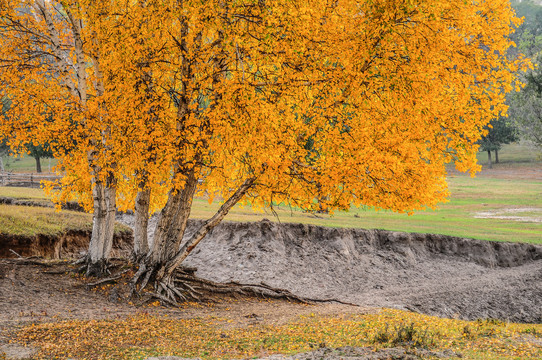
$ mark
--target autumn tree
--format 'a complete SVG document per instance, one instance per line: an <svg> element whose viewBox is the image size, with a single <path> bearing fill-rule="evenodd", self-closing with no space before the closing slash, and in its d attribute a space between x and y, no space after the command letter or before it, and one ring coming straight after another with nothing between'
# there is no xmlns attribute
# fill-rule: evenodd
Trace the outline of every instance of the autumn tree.
<svg viewBox="0 0 542 360"><path fill-rule="evenodd" d="M92 3L80 0L58 4L49 1L43 6L60 7L56 28L65 28L66 49L78 49L76 31L89 37L78 47L91 46L83 52L87 87L93 93L84 103L70 91L57 66L46 70L25 67L26 50L15 57L3 51L4 82L20 90L9 95L16 98L51 81L64 97L52 92L32 93L48 104L52 100L73 105L54 113L75 128L77 151L65 155L63 164L71 169L64 183L77 182L83 197L110 175L119 208L136 208L139 223L135 241L139 266L133 281L135 287L154 286L156 296L171 302L184 298L189 291L176 279L176 270L204 237L241 200L258 207L283 201L310 211L348 209L352 203L403 212L432 207L447 197L445 163L455 160L459 170L477 171L476 154L483 127L506 110L503 96L513 88L514 75L522 61L508 61L503 55L510 45L511 24L518 23L506 1L454 3L433 0L346 1L197 1L151 0L109 5L95 12ZM203 192L224 199L220 210L191 235L185 234L194 196ZM153 209L161 212L152 245L144 240L145 219ZM15 36L3 30L3 42L8 38L25 50L33 37L21 39L27 30L43 23L27 24ZM22 16L33 21L36 15L20 15L20 6L12 6L8 16ZM62 56L77 65L76 51L69 50ZM15 64L29 72L28 78L17 75ZM81 154L81 150L93 155L77 161L71 154ZM79 21L72 22L63 15L69 9ZM34 107L19 113L53 109L43 104L41 110ZM52 56L43 63L58 64L58 57ZM57 128L52 124L46 137L50 139ZM82 178L74 179L78 169L84 169ZM79 79L70 67L70 79ZM13 0L12 4L35 2Z"/></svg>
<svg viewBox="0 0 542 360"><path fill-rule="evenodd" d="M27 1L1 0L0 5L0 65L1 69L0 78L3 98L9 99L9 107L4 106L5 117L1 125L4 136L8 138L13 147L19 148L31 143L35 146L48 145L54 156L59 159L59 168L67 169L63 182L69 189L83 194L80 198L88 210L93 209L93 231L87 260L89 274L102 274L111 249L116 206L115 179L115 161L111 157L113 152L111 123L107 121L107 110L106 85L111 75L102 73L101 56L108 46L102 40L114 41L107 15L109 10L105 3L89 1ZM66 200L66 192L61 195L60 200Z"/></svg>

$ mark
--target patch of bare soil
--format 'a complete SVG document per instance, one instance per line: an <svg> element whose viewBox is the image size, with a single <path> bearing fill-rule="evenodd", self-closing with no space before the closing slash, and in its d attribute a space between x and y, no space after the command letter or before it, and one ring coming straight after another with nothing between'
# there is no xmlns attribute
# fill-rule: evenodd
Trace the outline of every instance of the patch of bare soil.
<svg viewBox="0 0 542 360"><path fill-rule="evenodd" d="M516 322L542 323L542 247L529 244L490 242L439 235L402 233L380 230L338 229L298 224L278 224L265 220L258 223L225 223L216 228L187 259L187 265L198 268L197 276L221 282L233 280L248 283L263 283L286 289L298 295L311 298L333 298L367 307L387 307L407 309L432 315L465 319L494 318ZM195 228L193 222L188 232Z"/></svg>
<svg viewBox="0 0 542 360"><path fill-rule="evenodd" d="M542 180L542 170L539 166L535 166L531 167L529 166L523 167L519 169L512 167L500 166L493 169L488 169L484 168L480 175L494 178L509 179L513 179Z"/></svg>
<svg viewBox="0 0 542 360"><path fill-rule="evenodd" d="M485 218L509 220L513 221L526 222L542 223L542 208L524 207L510 207L507 208L478 212L474 214L474 218Z"/></svg>
<svg viewBox="0 0 542 360"><path fill-rule="evenodd" d="M482 167L482 171L477 174L477 177L486 177L500 179L508 179L512 180L516 179L531 180L542 180L542 169L539 162L528 162L522 163L512 162L506 163L502 163L494 164L492 169L485 165ZM450 175L454 175L465 176L465 174L456 170L455 167L450 166L447 170Z"/></svg>
<svg viewBox="0 0 542 360"><path fill-rule="evenodd" d="M247 283L265 283L275 287L284 288L297 295L310 298L333 298L367 307L389 307L409 310L437 316L466 319L493 318L517 322L542 323L542 247L530 244L491 242L440 235L404 233L381 230L338 229L298 224L278 224L265 220L258 223L223 223L212 231L186 260L186 265L198 268L197 276L219 282L236 281ZM200 224L195 220L188 225L187 236ZM128 215L120 220L129 226L132 220Z"/></svg>
<svg viewBox="0 0 542 360"><path fill-rule="evenodd" d="M49 235L39 234L35 236L12 235L0 234L0 258L8 258L16 256L27 257L36 256L55 259L76 257L86 250L91 236L91 232L83 230L68 230L67 232L55 235ZM128 231L115 233L113 240L113 244L112 257L118 257L129 252L132 241L132 233Z"/></svg>
<svg viewBox="0 0 542 360"><path fill-rule="evenodd" d="M160 315L169 315L179 318L188 318L212 316L227 319L224 324L233 327L241 327L261 322L261 323L278 325L286 323L298 315L305 315L315 312L332 315L342 313L366 313L368 309L338 304L326 304L315 306L291 302L262 299L239 299L217 295L212 303L190 304L180 308L160 307L149 305L142 305L143 299L130 302L128 284L112 287L102 286L88 287L95 279L85 279L74 273L75 267L66 261L48 261L36 260L0 259L0 329L26 323L71 319L100 319L116 317L120 318L141 313ZM130 274L126 274L125 281L129 279Z"/></svg>

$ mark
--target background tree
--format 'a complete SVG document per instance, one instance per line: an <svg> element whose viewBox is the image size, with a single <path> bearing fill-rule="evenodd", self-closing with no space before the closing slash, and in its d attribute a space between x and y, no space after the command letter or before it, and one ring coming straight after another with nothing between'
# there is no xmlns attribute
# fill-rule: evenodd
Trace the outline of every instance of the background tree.
<svg viewBox="0 0 542 360"><path fill-rule="evenodd" d="M489 169L493 167L491 151L495 152L495 163L499 163L498 152L501 148L503 144L508 144L518 140L517 135L517 129L507 121L507 118L501 117L499 119L495 119L490 122L486 128L487 134L483 136L479 142L481 151L487 152L488 158L488 163Z"/></svg>
<svg viewBox="0 0 542 360"><path fill-rule="evenodd" d="M532 70L528 71L524 74L526 85L521 92L511 97L510 105L510 113L511 117L518 125L522 138L526 139L534 143L537 147L542 148L542 70L539 65ZM542 58L538 56L538 63L540 63Z"/></svg>
<svg viewBox="0 0 542 360"><path fill-rule="evenodd" d="M542 5L530 1L523 1L514 5L520 15L525 17L525 21L518 29L514 36L514 40L519 44L517 52L522 52L533 58L535 67L524 72L522 78L526 85L519 93L509 96L508 103L510 106L510 114L511 118L517 125L521 138L525 139L530 141L538 147L542 149L542 71L541 67L542 61Z"/></svg>
<svg viewBox="0 0 542 360"><path fill-rule="evenodd" d="M238 201L249 201L254 206L270 206L275 202L284 202L309 211L349 209L352 204L404 212L433 207L447 196L445 163L455 160L459 170L479 171L475 160L482 128L505 111L505 94L513 89L514 74L523 62L507 60L503 55L510 46L510 24L518 23L506 1L455 4L438 1L336 1L308 0L300 3L283 0L271 2L178 1L168 0L113 3L98 8L94 1L48 2L21 12L29 2L12 0L3 15L2 80L20 106L13 107L10 129L29 124L30 114L44 109L55 114L37 143L49 142L69 171L57 196L61 199L72 190L80 191L83 201L93 194L95 215L114 211L112 205L132 209L142 192L148 191L149 211L142 211L141 220L154 210L161 210L154 238L133 279L134 286L153 285L156 296L172 302L191 294L176 277L176 269ZM184 234L194 196L204 193L225 199L219 210L192 234ZM59 128L77 138L71 152L63 151ZM63 43L50 40L54 33L62 34ZM109 188L116 198L96 194ZM58 15L48 20L42 7ZM93 234L109 231L95 224ZM45 33L46 47L35 36ZM77 66L62 67L65 58ZM58 46L65 51L50 54Z"/></svg>
<svg viewBox="0 0 542 360"><path fill-rule="evenodd" d="M48 144L38 145L37 146L31 143L27 143L29 144L26 144L26 150L30 156L34 158L36 163L36 172L41 174L42 170L41 163L41 159L46 158L53 158L53 154L51 150L49 149Z"/></svg>

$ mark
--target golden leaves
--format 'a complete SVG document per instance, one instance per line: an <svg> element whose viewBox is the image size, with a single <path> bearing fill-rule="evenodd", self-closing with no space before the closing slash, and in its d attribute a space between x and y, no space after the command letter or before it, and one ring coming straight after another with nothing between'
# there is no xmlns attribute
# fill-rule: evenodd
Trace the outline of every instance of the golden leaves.
<svg viewBox="0 0 542 360"><path fill-rule="evenodd" d="M517 22L507 1L452 3L445 1L342 1L332 4L319 0L307 0L300 3L277 1L265 5L246 0L228 4L218 1L111 2L101 7L89 0L51 2L46 5L68 8L81 23L86 72L82 75L73 69L78 62L73 24L59 16L50 30L45 19L33 11L17 13L16 8L30 3L13 1L2 7L4 30L0 55L5 70L1 76L4 94L14 102L8 113L11 121L3 123L4 133L19 141L50 141L68 174L64 189L88 194L79 198L89 200L89 179L115 175L121 208L131 208L138 188L153 188L153 205L160 207L168 190L184 186L183 173L194 166L201 175L200 191L227 197L246 177L258 175L258 184L252 193L262 205L283 201L314 210L316 197L320 206L343 209L353 202L399 211L409 211L435 205L446 197L445 163L455 160L461 170L479 170L475 162L476 144L484 125L504 111L504 94L513 88L514 72L526 63L524 59L507 60L503 55L509 46L510 23ZM23 21L32 33L12 24ZM89 95L83 100L79 90L86 86Z"/></svg>
<svg viewBox="0 0 542 360"><path fill-rule="evenodd" d="M451 350L462 354L464 358L505 359L537 359L542 355L539 343L542 331L540 325L505 323L493 320L465 321L441 318L396 310L385 310L374 313L329 317L313 314L303 316L283 325L256 325L245 327L228 327L229 319L212 317L193 319L176 319L139 314L125 319L82 320L74 320L45 324L32 324L25 327L17 334L17 341L41 348L37 359L77 357L83 359L129 359L164 354L211 359L249 358L272 353L289 354L310 351L315 344L323 344L331 348L346 346L370 346L376 348L399 346L413 349L428 348L434 351ZM398 337L401 329L409 330L412 338Z"/></svg>

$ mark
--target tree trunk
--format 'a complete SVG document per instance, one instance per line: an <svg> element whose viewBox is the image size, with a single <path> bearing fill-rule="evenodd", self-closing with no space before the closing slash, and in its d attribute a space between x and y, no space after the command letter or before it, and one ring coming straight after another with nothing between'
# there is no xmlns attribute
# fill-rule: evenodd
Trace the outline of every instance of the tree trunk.
<svg viewBox="0 0 542 360"><path fill-rule="evenodd" d="M498 164L499 162L498 150L495 150L495 163Z"/></svg>
<svg viewBox="0 0 542 360"><path fill-rule="evenodd" d="M0 158L0 171L2 172L6 171L5 170L3 159L1 155Z"/></svg>
<svg viewBox="0 0 542 360"><path fill-rule="evenodd" d="M94 203L93 224L92 232L87 259L87 276L94 276L101 277L108 274L107 265L112 248L116 213L116 190L112 183L107 185L100 181L95 181L93 192Z"/></svg>
<svg viewBox="0 0 542 360"><path fill-rule="evenodd" d="M140 189L136 197L135 206L135 222L134 231L133 260L138 262L149 252L148 233L149 210L151 190L149 189Z"/></svg>
<svg viewBox="0 0 542 360"><path fill-rule="evenodd" d="M133 290L137 289L136 284L140 283L139 291L145 288L150 280L154 283L155 297L169 303L176 303L177 299L186 300L193 296L189 287L184 289L181 281L181 288L176 287L180 280L175 278L175 271L205 236L210 231L222 221L229 211L244 195L254 184L255 178L248 178L220 208L214 216L208 220L180 247L181 241L185 231L197 182L196 176L189 176L185 188L181 191L170 193L167 204L162 211L151 250L145 261L140 262L140 266L132 281ZM172 224L173 231L168 231L167 224ZM183 294L185 290L189 295Z"/></svg>
<svg viewBox="0 0 542 360"><path fill-rule="evenodd" d="M197 179L193 168L187 178L184 188L179 191L172 190L169 194L167 203L161 212L157 226L154 233L153 242L151 249L149 253L148 260L153 265L163 264L173 258L179 248L186 226L191 209L193 197L197 186Z"/></svg>
<svg viewBox="0 0 542 360"><path fill-rule="evenodd" d="M487 151L488 155L488 166L491 170L493 166L492 161L491 151L489 150Z"/></svg>
<svg viewBox="0 0 542 360"><path fill-rule="evenodd" d="M199 243L208 233L210 231L219 224L228 213L231 208L239 201L252 186L255 182L255 178L250 178L245 180L241 186L236 191L220 208L215 215L204 223L183 246L177 253L174 258L167 262L165 269L165 275L166 277L170 276L177 267L179 267L182 263Z"/></svg>
<svg viewBox="0 0 542 360"><path fill-rule="evenodd" d="M41 161L39 156L37 156L35 157L36 165L36 169L37 173L42 173Z"/></svg>

